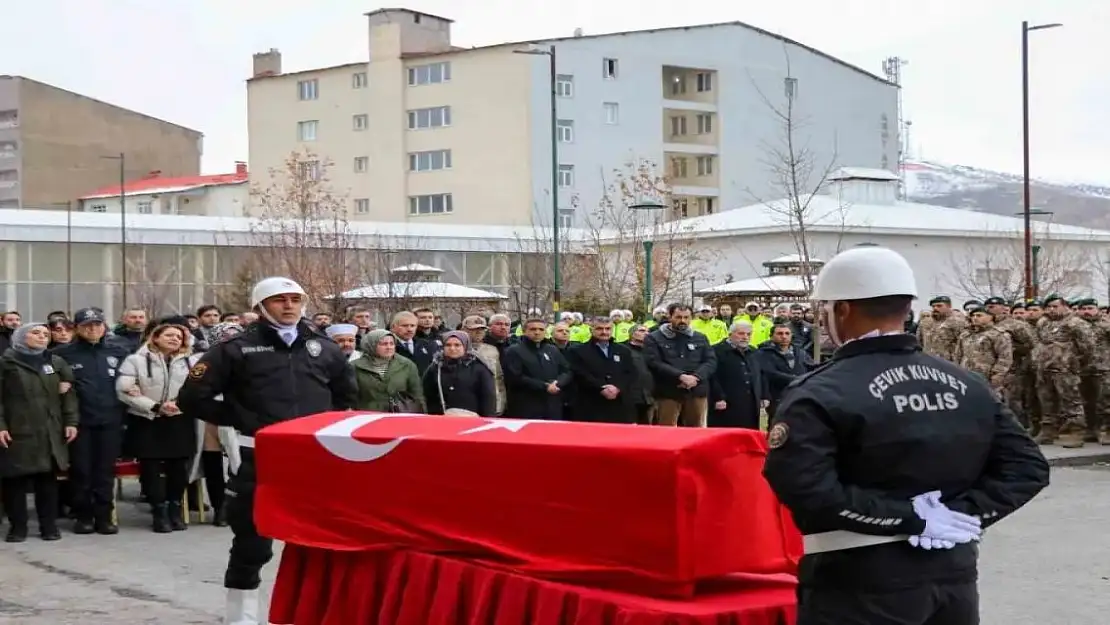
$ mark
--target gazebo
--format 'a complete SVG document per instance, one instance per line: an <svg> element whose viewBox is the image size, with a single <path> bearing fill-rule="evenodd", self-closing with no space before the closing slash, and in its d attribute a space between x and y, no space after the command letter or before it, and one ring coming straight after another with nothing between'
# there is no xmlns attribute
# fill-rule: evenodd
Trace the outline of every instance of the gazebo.
<svg viewBox="0 0 1110 625"><path fill-rule="evenodd" d="M766 275L732 282L704 289L696 293L712 306L730 305L735 309L743 308L749 301L756 301L764 305L804 301L810 299L810 290L807 286L813 281L806 276L816 276L824 262L815 258L809 258L807 273L804 258L797 254L790 254L762 263L767 271Z"/></svg>
<svg viewBox="0 0 1110 625"><path fill-rule="evenodd" d="M455 311L460 316L479 310L498 310L507 296L498 293L442 281L443 270L437 267L415 263L390 269L390 281L383 283L367 285L342 293L339 297L351 304L363 305L384 315L403 310L425 307L438 311L447 319L447 310Z"/></svg>

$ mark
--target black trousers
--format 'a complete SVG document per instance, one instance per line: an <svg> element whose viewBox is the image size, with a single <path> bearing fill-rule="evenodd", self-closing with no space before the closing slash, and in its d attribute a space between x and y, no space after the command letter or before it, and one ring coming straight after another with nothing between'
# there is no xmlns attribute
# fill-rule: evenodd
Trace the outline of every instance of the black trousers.
<svg viewBox="0 0 1110 625"><path fill-rule="evenodd" d="M117 424L106 426L81 426L77 437L70 446L70 476L72 484L72 504L76 517L83 521L101 520L106 521L111 518L115 480L115 463L119 457L122 441L122 426Z"/></svg>
<svg viewBox="0 0 1110 625"><path fill-rule="evenodd" d="M51 472L3 478L0 485L4 510L13 528L26 530L29 519L27 496L33 490L36 510L41 531L48 529L56 529L58 510L58 484L55 474Z"/></svg>
<svg viewBox="0 0 1110 625"><path fill-rule="evenodd" d="M960 584L925 584L909 589L880 593L864 593L847 590L798 587L798 617L795 625L979 625L979 597L977 584L973 582Z"/></svg>
<svg viewBox="0 0 1110 625"><path fill-rule="evenodd" d="M139 459L139 475L142 488L147 497L147 501L152 505L160 505L169 502L180 503L183 499L188 483L190 458L179 458L177 459Z"/></svg>
<svg viewBox="0 0 1110 625"><path fill-rule="evenodd" d="M224 505L227 484L225 478L223 451L202 451L201 456L201 466L204 477L205 488L212 507L215 511L219 511Z"/></svg>
<svg viewBox="0 0 1110 625"><path fill-rule="evenodd" d="M254 494L256 483L256 477L253 453L253 449L241 448L242 463L237 474L233 475L227 486L226 499L228 525L232 529L233 536L224 583L225 587L230 589L255 590L261 585L260 570L273 558L273 540L259 535L253 517Z"/></svg>

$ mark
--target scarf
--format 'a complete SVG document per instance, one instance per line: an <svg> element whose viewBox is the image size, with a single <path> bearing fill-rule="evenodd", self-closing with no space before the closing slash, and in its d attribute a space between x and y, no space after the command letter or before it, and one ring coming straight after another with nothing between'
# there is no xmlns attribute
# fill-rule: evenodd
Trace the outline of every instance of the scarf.
<svg viewBox="0 0 1110 625"><path fill-rule="evenodd" d="M359 344L364 357L369 363L371 372L383 378L388 369L391 358L384 358L377 355L377 345L388 336L392 338L392 334L388 330L382 329L377 329L366 333Z"/></svg>
<svg viewBox="0 0 1110 625"><path fill-rule="evenodd" d="M664 323L659 328L661 332L666 338L671 339L675 338L680 333L689 336L693 336L694 332L693 328L689 327L683 330L679 330L675 328L669 323Z"/></svg>
<svg viewBox="0 0 1110 625"><path fill-rule="evenodd" d="M37 369L49 362L50 357L45 348L34 349L29 347L26 342L28 333L33 329L39 327L46 327L45 325L37 323L29 323L21 326L12 333L11 342L11 347L17 359Z"/></svg>

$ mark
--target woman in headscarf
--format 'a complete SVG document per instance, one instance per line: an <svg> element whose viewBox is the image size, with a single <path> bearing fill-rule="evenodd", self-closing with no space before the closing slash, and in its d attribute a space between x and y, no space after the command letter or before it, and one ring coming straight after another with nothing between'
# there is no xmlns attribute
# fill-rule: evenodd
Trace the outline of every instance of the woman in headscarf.
<svg viewBox="0 0 1110 625"><path fill-rule="evenodd" d="M129 448L138 460L143 490L152 509L152 530L157 533L186 530L186 526L182 504L189 479L189 463L197 448L197 424L192 415L184 415L174 402L197 358L192 353L189 342L190 331L185 324L157 323L144 344L133 354L125 359L118 372L116 383L117 394L133 418L128 427Z"/></svg>
<svg viewBox="0 0 1110 625"><path fill-rule="evenodd" d="M0 356L0 475L3 504L11 525L6 542L24 542L28 533L27 495L33 489L41 539L50 541L62 538L57 526L58 500L57 472L68 470L68 444L77 437L78 411L72 371L62 359L49 353L50 331L44 324L26 324L12 332L11 347Z"/></svg>
<svg viewBox="0 0 1110 625"><path fill-rule="evenodd" d="M496 394L493 375L470 349L470 339L467 333L462 331L451 331L442 335L443 349L435 354L431 365L426 371L423 379L424 395L427 399L429 414L496 416Z"/></svg>
<svg viewBox="0 0 1110 625"><path fill-rule="evenodd" d="M366 333L361 342L362 356L352 362L355 372L358 390L356 409L386 412L424 412L425 406L423 389L416 364L402 356L396 355L396 340L388 330L378 329Z"/></svg>

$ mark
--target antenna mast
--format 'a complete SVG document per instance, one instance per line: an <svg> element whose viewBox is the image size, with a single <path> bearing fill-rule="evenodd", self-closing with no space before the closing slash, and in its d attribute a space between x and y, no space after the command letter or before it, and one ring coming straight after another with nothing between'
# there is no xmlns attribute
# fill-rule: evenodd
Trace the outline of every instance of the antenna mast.
<svg viewBox="0 0 1110 625"><path fill-rule="evenodd" d="M909 129L912 123L904 118L902 78L902 67L908 65L908 61L896 56L884 59L882 69L887 79L898 87L897 102L898 160L898 173L901 179L900 190L900 195L905 198L905 161L909 152Z"/></svg>

